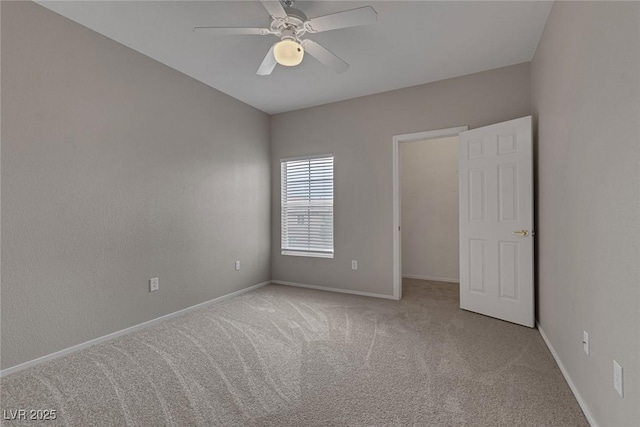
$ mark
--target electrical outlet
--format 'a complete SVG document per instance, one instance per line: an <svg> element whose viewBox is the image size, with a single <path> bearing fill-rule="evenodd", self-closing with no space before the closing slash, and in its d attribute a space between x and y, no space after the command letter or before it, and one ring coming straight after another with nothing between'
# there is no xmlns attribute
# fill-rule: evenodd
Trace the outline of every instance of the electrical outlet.
<svg viewBox="0 0 640 427"><path fill-rule="evenodd" d="M584 331L583 332L583 349L586 354L589 355L589 336L588 332Z"/></svg>
<svg viewBox="0 0 640 427"><path fill-rule="evenodd" d="M236 261L235 262L235 270L238 271L240 270L240 261L238 260Z"/></svg>
<svg viewBox="0 0 640 427"><path fill-rule="evenodd" d="M613 374L614 388L619 395L623 398L623 368L618 362L614 360L613 363Z"/></svg>
<svg viewBox="0 0 640 427"><path fill-rule="evenodd" d="M351 266L352 270L357 270L358 268L358 261L356 260L352 260L351 262Z"/></svg>
<svg viewBox="0 0 640 427"><path fill-rule="evenodd" d="M159 278L155 277L157 278L151 278L149 281L150 288L150 292L153 292L159 290Z"/></svg>

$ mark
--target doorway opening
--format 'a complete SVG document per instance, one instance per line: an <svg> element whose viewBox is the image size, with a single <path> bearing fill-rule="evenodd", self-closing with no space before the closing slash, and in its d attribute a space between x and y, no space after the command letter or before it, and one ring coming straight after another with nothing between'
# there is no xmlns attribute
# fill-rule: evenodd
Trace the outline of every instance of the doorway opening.
<svg viewBox="0 0 640 427"><path fill-rule="evenodd" d="M459 138L455 136L400 144L401 256L402 278L454 283L459 283L459 223L458 174Z"/></svg>
<svg viewBox="0 0 640 427"><path fill-rule="evenodd" d="M402 299L402 276L432 280L458 282L459 277L458 234L458 194L457 190L458 134L469 129L465 126L453 128L393 136L393 199L394 233L394 299ZM403 259L403 247L412 253ZM446 247L437 247L446 241ZM405 226L411 235L404 233ZM447 194L454 187L455 193ZM429 234L429 238L425 239L425 232ZM403 206L408 212L403 213ZM441 262L446 258L447 263ZM403 195L403 191L410 193Z"/></svg>

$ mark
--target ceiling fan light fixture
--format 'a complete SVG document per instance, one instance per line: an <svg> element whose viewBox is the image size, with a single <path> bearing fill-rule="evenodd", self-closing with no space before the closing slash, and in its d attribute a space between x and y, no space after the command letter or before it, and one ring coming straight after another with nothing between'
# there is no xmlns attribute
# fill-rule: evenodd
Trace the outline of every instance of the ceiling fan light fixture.
<svg viewBox="0 0 640 427"><path fill-rule="evenodd" d="M304 48L296 41L288 38L282 40L275 45L273 53L277 63L284 66L296 66L300 64L304 56Z"/></svg>

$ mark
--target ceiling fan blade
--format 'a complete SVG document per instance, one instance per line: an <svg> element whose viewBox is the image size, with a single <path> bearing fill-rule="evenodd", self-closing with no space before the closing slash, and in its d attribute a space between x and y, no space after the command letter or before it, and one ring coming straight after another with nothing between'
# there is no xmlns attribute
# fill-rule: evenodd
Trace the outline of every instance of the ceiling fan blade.
<svg viewBox="0 0 640 427"><path fill-rule="evenodd" d="M270 16L277 18L286 18L287 14L280 1L276 0L261 0L261 2L265 8L268 12Z"/></svg>
<svg viewBox="0 0 640 427"><path fill-rule="evenodd" d="M349 64L344 61L328 50L316 42L306 38L302 43L304 50L324 65L330 68L337 73L341 73L345 71L349 68Z"/></svg>
<svg viewBox="0 0 640 427"><path fill-rule="evenodd" d="M267 35L271 32L265 28L253 28L231 27L194 27L193 31L196 32L209 34L214 35Z"/></svg>
<svg viewBox="0 0 640 427"><path fill-rule="evenodd" d="M273 52L274 50L275 44L270 48L257 71L257 75L263 76L270 75L274 69L277 63Z"/></svg>
<svg viewBox="0 0 640 427"><path fill-rule="evenodd" d="M314 33L326 31L375 23L377 20L377 13L374 8L369 6L359 8L322 16L311 19L307 24L310 29L310 32Z"/></svg>

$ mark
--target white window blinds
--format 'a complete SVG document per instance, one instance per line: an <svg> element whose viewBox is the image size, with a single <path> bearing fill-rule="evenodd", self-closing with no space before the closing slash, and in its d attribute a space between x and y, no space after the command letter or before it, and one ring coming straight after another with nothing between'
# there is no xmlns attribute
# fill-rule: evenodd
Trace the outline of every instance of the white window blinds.
<svg viewBox="0 0 640 427"><path fill-rule="evenodd" d="M281 245L283 254L333 257L333 155L301 158L281 161Z"/></svg>

